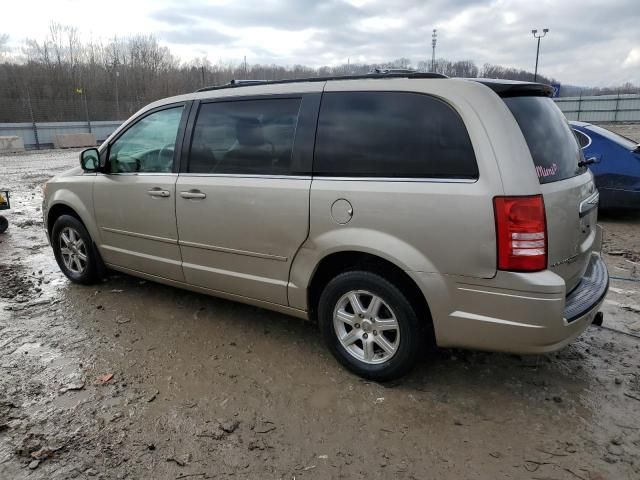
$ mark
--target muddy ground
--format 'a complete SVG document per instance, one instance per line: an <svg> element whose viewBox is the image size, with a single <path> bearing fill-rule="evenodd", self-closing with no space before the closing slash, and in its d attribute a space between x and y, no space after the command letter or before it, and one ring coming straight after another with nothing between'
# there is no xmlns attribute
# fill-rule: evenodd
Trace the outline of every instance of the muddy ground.
<svg viewBox="0 0 640 480"><path fill-rule="evenodd" d="M324 349L316 327L282 315L117 274L96 287L73 286L58 270L43 230L40 217L41 183L77 162L77 152L49 151L0 157L0 186L12 189L13 209L9 211L10 229L0 237L0 479L125 478L180 479L184 478L323 479L327 478L620 480L640 478L640 215L610 215L601 220L607 232L604 246L612 277L612 290L604 307L606 328L591 327L574 343L557 354L531 357L449 350L424 355L417 369L402 382L388 386L364 381L342 369Z"/></svg>

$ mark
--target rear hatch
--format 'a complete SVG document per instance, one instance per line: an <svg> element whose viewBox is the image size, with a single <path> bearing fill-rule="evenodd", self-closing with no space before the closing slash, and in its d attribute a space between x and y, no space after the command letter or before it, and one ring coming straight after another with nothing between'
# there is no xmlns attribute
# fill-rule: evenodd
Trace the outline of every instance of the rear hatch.
<svg viewBox="0 0 640 480"><path fill-rule="evenodd" d="M541 187L544 200L546 213L548 248L548 267L565 280L568 293L577 286L588 265L596 237L597 207L597 193L592 176L584 166L579 166L579 162L584 160L583 154L565 117L552 100L546 96L532 96L528 95L506 96L502 98L515 118L527 142Z"/></svg>

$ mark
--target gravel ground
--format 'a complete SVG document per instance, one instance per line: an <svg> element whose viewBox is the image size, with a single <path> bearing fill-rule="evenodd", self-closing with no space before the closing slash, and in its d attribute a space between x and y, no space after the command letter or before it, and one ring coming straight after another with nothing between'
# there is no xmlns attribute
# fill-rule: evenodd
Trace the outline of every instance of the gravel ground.
<svg viewBox="0 0 640 480"><path fill-rule="evenodd" d="M597 125L610 130L614 132L636 141L636 142L640 143L640 123L624 123L621 122L617 123L598 123Z"/></svg>
<svg viewBox="0 0 640 480"><path fill-rule="evenodd" d="M612 215L604 219L606 260L615 278L605 308L605 328L591 327L578 340L557 354L529 357L451 350L425 355L417 369L403 381L388 386L364 381L341 369L324 349L315 326L282 315L119 275L91 288L71 284L59 272L44 233L40 217L41 183L77 162L77 152L51 151L0 157L0 185L13 191L13 209L9 211L10 229L0 237L0 479L127 478L189 479L194 478L326 479L330 478L630 480L640 478L640 283L640 215Z"/></svg>

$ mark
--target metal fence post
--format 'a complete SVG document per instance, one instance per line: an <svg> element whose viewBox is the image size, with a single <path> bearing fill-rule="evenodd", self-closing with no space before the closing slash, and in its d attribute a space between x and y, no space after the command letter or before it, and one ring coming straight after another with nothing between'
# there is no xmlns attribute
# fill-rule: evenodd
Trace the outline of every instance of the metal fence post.
<svg viewBox="0 0 640 480"><path fill-rule="evenodd" d="M580 94L578 101L578 108L577 117L577 121L580 121L581 106L582 100L582 91L581 89Z"/></svg>
<svg viewBox="0 0 640 480"><path fill-rule="evenodd" d="M89 133L92 133L92 129L89 114L87 96L86 89L83 89L83 94L84 104L85 108L86 120L88 127Z"/></svg>
<svg viewBox="0 0 640 480"><path fill-rule="evenodd" d="M618 90L617 95L615 108L614 115L614 122L617 122L618 113L619 109L620 95L620 90Z"/></svg>
<svg viewBox="0 0 640 480"><path fill-rule="evenodd" d="M28 88L27 91L27 99L30 116L34 135L36 144L36 149L40 151L40 144L39 140L37 127L32 107L30 95Z"/></svg>

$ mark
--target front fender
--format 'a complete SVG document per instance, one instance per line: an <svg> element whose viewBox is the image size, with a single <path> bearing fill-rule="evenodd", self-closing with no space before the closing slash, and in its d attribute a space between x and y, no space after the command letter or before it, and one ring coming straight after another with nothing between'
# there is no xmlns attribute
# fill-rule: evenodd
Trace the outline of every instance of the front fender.
<svg viewBox="0 0 640 480"><path fill-rule="evenodd" d="M94 242L98 245L100 237L93 213L93 183L74 182L73 191L55 184L49 186L56 185L49 194L47 201L45 225L49 224L50 217L49 216L56 205L63 205L73 210L78 216L85 226Z"/></svg>

